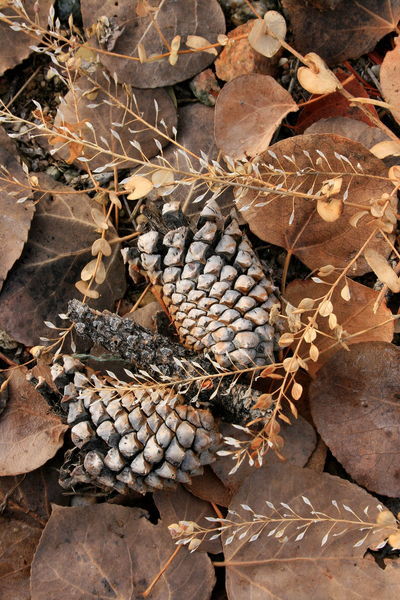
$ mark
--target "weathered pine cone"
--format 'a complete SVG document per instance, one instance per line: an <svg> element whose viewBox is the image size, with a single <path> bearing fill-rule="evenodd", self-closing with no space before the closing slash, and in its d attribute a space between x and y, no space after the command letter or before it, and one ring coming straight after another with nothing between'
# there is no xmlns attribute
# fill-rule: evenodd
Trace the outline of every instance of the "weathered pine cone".
<svg viewBox="0 0 400 600"><path fill-rule="evenodd" d="M79 483L91 483L101 487L115 489L123 493L129 488L141 493L174 487L176 482L191 483L191 477L203 473L203 466L215 461L215 453L221 441L213 416L208 410L197 409L183 403L183 397L168 388L150 389L143 387L136 389L131 387L128 392L124 383L110 377L110 381L93 375L90 379L83 373L84 365L70 356L57 357L51 369L53 380L64 395L63 401L68 405L67 421L71 428L72 441L75 445L61 471L60 484L68 489Z"/></svg>
<svg viewBox="0 0 400 600"><path fill-rule="evenodd" d="M274 362L273 354L280 328L276 321L280 306L276 293L276 288L266 274L246 235L241 231L234 210L228 218L224 220L216 202L207 203L201 214L194 234L189 227L182 226L163 235L155 230L149 231L138 238L141 265L153 285L160 286L161 297L173 320L182 344L196 352L208 352L224 368L242 368Z"/></svg>

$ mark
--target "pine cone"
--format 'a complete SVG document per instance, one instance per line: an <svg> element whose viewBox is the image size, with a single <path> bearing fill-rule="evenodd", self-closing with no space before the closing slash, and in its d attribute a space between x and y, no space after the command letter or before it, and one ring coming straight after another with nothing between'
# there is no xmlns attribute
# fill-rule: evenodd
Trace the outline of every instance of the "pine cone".
<svg viewBox="0 0 400 600"><path fill-rule="evenodd" d="M182 344L197 352L209 352L223 368L244 368L255 364L262 365L274 361L273 355L276 339L280 334L280 327L275 323L280 304L275 293L276 288L267 276L246 235L241 231L234 210L227 219L223 218L217 204L213 202L207 204L201 213L195 234L186 225L170 231L163 236L157 231L150 231L137 238L141 264L152 284L160 287L161 296L174 322Z"/></svg>
<svg viewBox="0 0 400 600"><path fill-rule="evenodd" d="M151 389L130 387L128 392L126 385L110 374L110 382L93 374L90 379L83 373L84 365L70 356L57 357L51 369L53 379L59 389L63 387L64 399L68 407L67 423L72 427L71 432L72 441L75 445L62 469L60 482L63 487L71 487L78 483L92 483L105 488L112 488L124 493L130 488L141 493L175 486L175 482L190 483L192 476L202 474L203 466L212 462L221 439L210 411L198 409L183 403L183 397L168 388Z"/></svg>

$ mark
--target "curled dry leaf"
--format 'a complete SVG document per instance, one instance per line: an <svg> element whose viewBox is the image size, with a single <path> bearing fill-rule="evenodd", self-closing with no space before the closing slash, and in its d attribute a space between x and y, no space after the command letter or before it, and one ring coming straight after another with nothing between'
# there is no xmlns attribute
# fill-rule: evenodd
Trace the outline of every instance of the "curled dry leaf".
<svg viewBox="0 0 400 600"><path fill-rule="evenodd" d="M62 423L60 418L50 412L47 402L43 398L26 379L27 369L22 367L9 373L11 377L8 385L9 395L8 401L0 420L0 476L13 475L30 472L39 467L54 456L63 443L63 436L68 427Z"/></svg>
<svg viewBox="0 0 400 600"><path fill-rule="evenodd" d="M392 344L381 342L359 343L351 348L351 353L341 350L319 371L317 379L311 384L310 395L312 414L316 426L322 438L335 456L354 480L361 485L372 491L397 498L400 494L399 448L400 424L399 378L400 368L400 349Z"/></svg>
<svg viewBox="0 0 400 600"><path fill-rule="evenodd" d="M0 24L0 76L8 69L12 68L28 57L32 51L30 47L35 44L32 37L18 30L13 30L6 24L2 22ZM53 4L53 0L41 0L39 4L39 10L35 11L36 0L24 0L23 5L30 19L35 23L36 18L39 24L46 30L49 11ZM6 7L11 2L7 2L1 6L1 12L17 26L23 23L24 19L16 16L16 11L11 7Z"/></svg>
<svg viewBox="0 0 400 600"><path fill-rule="evenodd" d="M17 340L29 346L37 344L39 336L54 337L43 321L49 321L64 327L65 322L59 320L58 314L65 312L68 301L76 297L78 293L74 285L79 279L82 268L92 259L91 248L93 243L98 236L91 212L92 202L86 194L71 193L69 188L58 183L44 173L39 176L41 188L53 190L54 194L45 196L38 192L39 199L29 235L21 258L11 271L4 285L0 298L0 325ZM112 255L103 259L107 275L106 280L100 287L97 283L91 287L101 297L93 305L100 310L111 307L115 299L123 296L125 285L124 269L119 243L112 243ZM110 226L106 234L110 243L116 238L116 231Z"/></svg>
<svg viewBox="0 0 400 600"><path fill-rule="evenodd" d="M0 291L9 271L20 256L28 237L29 230L34 213L35 207L30 199L21 202L17 200L29 197L31 194L29 180L19 163L17 159L15 145L2 128L0 128L0 178L0 213L2 217L0 221L0 245L1 249L0 262ZM15 183L12 178L16 179L22 184Z"/></svg>
<svg viewBox="0 0 400 600"><path fill-rule="evenodd" d="M363 529L363 523L367 521L373 524L379 512L378 501L359 487L337 477L288 464L271 465L268 470L254 470L232 500L230 509L239 513L245 521L252 521L252 513L244 509L247 505L257 514L261 514L275 520L263 527L263 523L250 527L246 536L241 537L242 530L230 540L233 530L227 529L223 535L223 539L227 576L227 591L229 600L240 600L250 597L254 600L271 600L277 598L285 600L344 600L356 600L363 596L374 597L383 594L387 600L397 600L400 583L400 566L394 561L389 561L385 569L381 569L375 561L364 557L367 547L374 547L385 540L392 528L384 525L371 529ZM329 516L320 520L313 510ZM296 515L308 519L301 522ZM258 534L257 540L248 541ZM368 505L367 516L363 511Z"/></svg>
<svg viewBox="0 0 400 600"><path fill-rule="evenodd" d="M311 52L304 57L308 67L303 66L298 68L297 77L300 85L309 92L313 94L327 94L335 92L340 86L339 81L318 54Z"/></svg>
<svg viewBox="0 0 400 600"><path fill-rule="evenodd" d="M65 508L54 506L52 515L45 528L33 561L31 580L32 600L86 599L110 597L111 590L114 596L122 599L139 598L171 556L176 549L166 525L160 523L152 525L143 510L104 503L92 506ZM181 600L183 588L186 597L201 600L209 600L215 581L215 574L210 560L204 552L190 554L182 549L155 586L150 597L154 600ZM68 565L68 569L60 569L60 565Z"/></svg>
<svg viewBox="0 0 400 600"><path fill-rule="evenodd" d="M232 42L225 46L215 62L215 68L218 78L224 81L230 81L236 77L251 73L257 73L274 76L277 69L279 54L273 58L269 59L253 49L249 42L247 37L241 37L250 32L254 24L254 20L250 20L245 23L237 27L228 33L228 39Z"/></svg>
<svg viewBox="0 0 400 600"><path fill-rule="evenodd" d="M351 300L343 299L342 290L345 282L335 288L332 297L332 305L337 322L344 329L343 340L348 346L368 341L382 341L389 342L393 339L394 325L391 312L382 301L377 311L374 314L374 305L380 293L348 278L346 284ZM319 350L319 357L317 362L309 364L309 372L312 376L341 348L335 333L335 328L330 327L329 318L318 315L312 337L307 338L300 348L300 356L306 358L309 350L308 343L314 342ZM285 297L292 305L297 306L303 297L319 298L328 291L328 285L318 284L311 280L295 280L287 286ZM304 323L308 322L307 317L313 315L318 303L309 312L305 312L301 316ZM293 349L298 345L298 337L292 345ZM321 331L323 335L316 334L315 328Z"/></svg>
<svg viewBox="0 0 400 600"><path fill-rule="evenodd" d="M130 89L109 83L98 73L97 80L106 91L102 91L95 82L83 77L74 82L74 89L68 92L60 105L53 125L58 133L53 140L52 144L61 158L72 162L81 168L83 163L77 158L82 155L88 162L92 169L101 168L110 163L116 164L119 169L136 164L128 159L143 160L143 156L150 158L159 152L155 139L164 147L169 141L153 129L156 124L164 134L171 135L172 129L176 124L176 110L168 93L164 89L152 90ZM77 141L68 143L60 137L64 134L78 136ZM90 143L91 147L86 146L79 141L82 139ZM71 150L75 151L74 143L80 146L71 157ZM140 145L141 151L131 143ZM159 125L162 119L167 126ZM116 101L109 96L108 92L115 97ZM99 147L104 151L99 153ZM111 171L112 166L106 168ZM115 152L120 158L114 156ZM142 118L148 125L143 123Z"/></svg>
<svg viewBox="0 0 400 600"><path fill-rule="evenodd" d="M281 14L276 11L271 10L266 12L263 19L256 19L248 36L248 42L257 52L268 58L272 57L278 52L281 47L280 39L284 41L287 29L285 19Z"/></svg>
<svg viewBox="0 0 400 600"><path fill-rule="evenodd" d="M216 43L218 34L225 33L225 21L222 10L217 0L187 0L180 2L173 0L156 0L151 3L151 13L132 19L132 0L120 0L116 3L112 0L106 0L100 4L97 0L86 0L82 4L82 15L84 26L89 27L102 17L106 16L117 25L124 28L112 49L116 53L131 57L138 57L138 47L140 43L150 62L143 63L106 54L101 54L101 61L111 73L117 73L119 80L139 88L154 88L174 84L192 77L207 67L216 57L208 52L185 53L180 55L177 65L171 65L168 61L169 48L164 44L165 39L170 44L174 37L178 35L184 40L189 36L200 36L205 38L211 43ZM91 44L98 48L108 49L100 44L97 39L92 37ZM164 59L151 61L151 57L164 54Z"/></svg>
<svg viewBox="0 0 400 600"><path fill-rule="evenodd" d="M132 200L138 199L143 197L147 195L154 187L152 181L142 176L138 175L133 175L124 181L123 185L125 189L129 192L127 199Z"/></svg>
<svg viewBox="0 0 400 600"><path fill-rule="evenodd" d="M399 84L400 78L400 38L396 38L394 49L386 53L380 69L380 79L383 95L385 99L392 107L391 111L395 119L400 123L400 88Z"/></svg>
<svg viewBox="0 0 400 600"><path fill-rule="evenodd" d="M376 227L373 219L362 219L355 230L349 221L360 209L347 205L346 200L368 205L374 197L380 198L383 193L391 193L392 183L376 179L376 176L387 177L387 170L384 164L361 145L348 139L331 134L295 136L274 144L258 161L260 174L266 184L281 187L275 192L248 190L238 200L238 204L252 231L262 239L290 250L312 270L327 264L342 268L346 268ZM340 218L331 223L322 221L316 210L316 201L300 198L290 194L291 189L301 193L315 193L320 190L331 173L342 177L341 197L345 204ZM387 257L390 250L385 240L377 234L372 238L370 246ZM360 256L350 269L350 275L360 275L370 270L364 258ZM395 205L392 198L390 207L395 210Z"/></svg>
<svg viewBox="0 0 400 600"><path fill-rule="evenodd" d="M239 76L225 85L217 98L215 110L215 136L218 147L226 155L235 159L253 157L260 154L266 150L276 129L286 115L292 111L297 111L297 106L290 94L271 77L267 75L255 74Z"/></svg>
<svg viewBox="0 0 400 600"><path fill-rule="evenodd" d="M290 21L294 37L294 48L303 54L313 51L320 55L329 65L334 65L342 62L350 58L356 58L372 50L380 39L395 29L400 16L400 0L340 0L334 10L322 11L318 8L313 6L306 0L282 0L282 6Z"/></svg>
<svg viewBox="0 0 400 600"><path fill-rule="evenodd" d="M395 293L400 292L400 279L388 262L385 257L380 254L373 249L368 248L364 251L364 255L369 265L380 281L387 285L389 289Z"/></svg>

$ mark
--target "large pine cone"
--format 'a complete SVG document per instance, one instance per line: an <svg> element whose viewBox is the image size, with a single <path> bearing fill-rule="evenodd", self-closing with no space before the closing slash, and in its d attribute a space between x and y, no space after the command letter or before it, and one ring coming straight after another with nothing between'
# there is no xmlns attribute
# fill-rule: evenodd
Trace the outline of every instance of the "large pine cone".
<svg viewBox="0 0 400 600"><path fill-rule="evenodd" d="M70 356L58 357L51 369L53 379L59 389L63 390L64 400L68 405L67 423L71 426L71 437L75 446L61 472L60 484L70 488L78 483L90 483L124 492L130 488L141 493L174 486L175 482L190 483L192 476L202 474L203 466L215 461L215 453L221 441L221 436L217 431L213 416L208 410L197 409L183 403L183 397L168 388L150 389L129 386L110 376L109 380L92 375L90 380L83 372L84 365Z"/></svg>
<svg viewBox="0 0 400 600"><path fill-rule="evenodd" d="M174 322L181 341L188 348L198 352L209 352L222 367L229 368L241 368L274 362L273 354L280 328L276 323L276 316L281 306L275 293L276 288L267 276L246 235L241 231L234 210L227 219L223 218L217 204L211 201L201 212L196 232L185 226L170 231L165 235L153 230L141 235L138 240L141 264L153 285L160 286L161 296Z"/></svg>

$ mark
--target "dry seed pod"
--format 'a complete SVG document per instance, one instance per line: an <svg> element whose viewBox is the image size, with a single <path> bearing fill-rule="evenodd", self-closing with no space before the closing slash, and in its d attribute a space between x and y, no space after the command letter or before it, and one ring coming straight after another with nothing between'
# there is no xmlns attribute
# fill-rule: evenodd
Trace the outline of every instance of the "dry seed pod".
<svg viewBox="0 0 400 600"><path fill-rule="evenodd" d="M196 230L192 232L188 227L182 227L168 232L158 246L158 255L152 240L159 239L156 231L150 231L139 237L138 242L142 265L151 282L155 271L160 274L160 294L172 317L182 343L191 350L210 352L221 366L228 368L243 368L254 364L263 365L274 361L273 353L280 334L280 323L270 323L270 312L273 307L280 308L274 284L266 274L246 235L241 231L234 210L228 218L224 219L216 202L209 202L201 212Z"/></svg>
<svg viewBox="0 0 400 600"><path fill-rule="evenodd" d="M67 489L81 482L118 490L122 493L132 489L141 493L172 487L175 482L190 483L192 476L202 474L204 465L213 461L222 439L212 415L208 410L202 410L183 404L183 397L168 388L153 389L135 388L127 395L125 383L120 393L117 380L113 380L111 385L100 377L92 376L92 382L80 372L85 368L82 364L68 356L58 356L51 370L54 381L61 391L75 379L76 394L71 398L63 397L68 404L68 423L72 426L71 435L75 448L61 471L60 484Z"/></svg>

